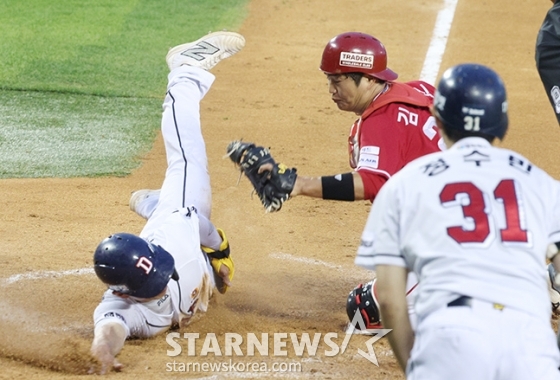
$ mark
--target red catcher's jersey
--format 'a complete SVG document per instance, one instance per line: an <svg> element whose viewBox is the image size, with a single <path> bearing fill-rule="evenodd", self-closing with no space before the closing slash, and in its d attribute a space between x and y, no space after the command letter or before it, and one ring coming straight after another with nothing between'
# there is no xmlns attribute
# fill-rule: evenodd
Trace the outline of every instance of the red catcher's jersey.
<svg viewBox="0 0 560 380"><path fill-rule="evenodd" d="M360 174L364 183L365 199L373 200L381 187L388 179L408 163L416 158L445 149L437 128L434 117L430 114L429 105L433 103L433 95L436 89L431 85L422 81L414 81L405 83L389 82L387 90L377 97L356 122L352 126L348 140L349 146L350 166Z"/></svg>

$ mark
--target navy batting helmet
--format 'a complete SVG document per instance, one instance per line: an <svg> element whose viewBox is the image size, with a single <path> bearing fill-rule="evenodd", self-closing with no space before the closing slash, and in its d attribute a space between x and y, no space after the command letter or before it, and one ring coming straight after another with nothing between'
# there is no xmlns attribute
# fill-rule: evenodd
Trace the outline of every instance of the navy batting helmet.
<svg viewBox="0 0 560 380"><path fill-rule="evenodd" d="M379 328L381 326L381 322L378 303L375 297L375 284L376 280L375 279L365 284L360 284L350 292L347 299L346 309L349 320L353 322L357 311L359 311L359 315L363 323L362 325L367 329ZM361 329L360 323L357 320L353 326L357 329Z"/></svg>
<svg viewBox="0 0 560 380"><path fill-rule="evenodd" d="M506 133L508 125L506 90L503 82L496 72L489 68L478 64L460 64L445 71L437 87L434 102L434 109L437 117L442 121L446 128L467 132L472 132L484 134L502 139Z"/></svg>
<svg viewBox="0 0 560 380"><path fill-rule="evenodd" d="M321 62L320 69L326 74L344 74L358 72L383 80L389 81L397 79L398 75L387 67L387 59L386 50L384 46L379 40L372 36L364 33L354 32L346 32L338 35L331 39L324 49Z"/></svg>
<svg viewBox="0 0 560 380"><path fill-rule="evenodd" d="M174 258L160 246L156 246L137 236L126 233L116 233L104 239L98 246L94 254L94 266L95 272L99 279L106 284L110 289L139 298L149 298L154 297L163 291L171 278L178 279L174 266Z"/></svg>

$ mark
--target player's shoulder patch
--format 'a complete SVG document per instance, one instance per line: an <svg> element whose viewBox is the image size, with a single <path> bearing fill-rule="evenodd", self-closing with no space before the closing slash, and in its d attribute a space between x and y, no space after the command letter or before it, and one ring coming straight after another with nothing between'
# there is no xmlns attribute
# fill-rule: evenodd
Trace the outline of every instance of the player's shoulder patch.
<svg viewBox="0 0 560 380"><path fill-rule="evenodd" d="M376 146L365 146L360 149L360 153L357 168L363 168L378 169L379 163L380 147Z"/></svg>

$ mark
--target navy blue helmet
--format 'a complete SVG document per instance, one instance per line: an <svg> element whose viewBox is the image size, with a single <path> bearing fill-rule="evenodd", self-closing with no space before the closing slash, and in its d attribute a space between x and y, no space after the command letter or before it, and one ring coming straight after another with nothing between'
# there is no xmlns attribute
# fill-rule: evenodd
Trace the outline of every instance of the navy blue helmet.
<svg viewBox="0 0 560 380"><path fill-rule="evenodd" d="M154 297L163 291L171 278L178 279L174 266L174 258L162 247L154 245L135 235L126 233L116 233L104 239L98 246L94 254L94 265L95 273L101 281L108 285L109 289L140 298L149 298Z"/></svg>
<svg viewBox="0 0 560 380"><path fill-rule="evenodd" d="M506 90L503 82L496 72L485 66L477 64L460 64L445 71L437 87L434 102L434 107L436 115L444 124L447 128L467 132L476 132L503 139L506 133L508 125Z"/></svg>

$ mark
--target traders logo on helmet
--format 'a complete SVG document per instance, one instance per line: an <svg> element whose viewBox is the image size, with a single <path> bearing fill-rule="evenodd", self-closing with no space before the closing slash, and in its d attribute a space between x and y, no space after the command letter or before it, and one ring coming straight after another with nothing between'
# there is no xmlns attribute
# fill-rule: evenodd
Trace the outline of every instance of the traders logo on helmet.
<svg viewBox="0 0 560 380"><path fill-rule="evenodd" d="M372 69L374 62L374 56L372 55L352 53L350 52L340 52L340 60L339 62L340 66L354 67L361 68L365 68Z"/></svg>

